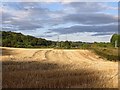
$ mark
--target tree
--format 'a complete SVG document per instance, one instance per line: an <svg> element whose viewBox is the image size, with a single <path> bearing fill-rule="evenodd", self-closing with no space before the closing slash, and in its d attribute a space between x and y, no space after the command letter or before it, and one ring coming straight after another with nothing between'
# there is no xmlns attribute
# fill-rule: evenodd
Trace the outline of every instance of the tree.
<svg viewBox="0 0 120 90"><path fill-rule="evenodd" d="M70 49L71 47L71 42L67 41L65 41L65 48Z"/></svg>
<svg viewBox="0 0 120 90"><path fill-rule="evenodd" d="M120 45L120 34L113 34L110 41L113 46L115 46L116 41L117 43L117 47L119 47Z"/></svg>

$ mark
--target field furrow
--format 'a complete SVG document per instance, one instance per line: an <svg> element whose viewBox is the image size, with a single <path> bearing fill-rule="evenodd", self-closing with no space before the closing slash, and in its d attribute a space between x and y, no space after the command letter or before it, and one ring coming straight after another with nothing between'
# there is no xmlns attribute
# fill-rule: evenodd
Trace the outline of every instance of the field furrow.
<svg viewBox="0 0 120 90"><path fill-rule="evenodd" d="M105 60L104 60L92 52L88 50L72 50L44 49L28 49L6 48L2 48L3 52L2 58L3 66L3 87L8 88L8 87L21 88L31 87L32 88L58 88L62 87L67 88L93 88L117 88L118 86L118 63Z"/></svg>

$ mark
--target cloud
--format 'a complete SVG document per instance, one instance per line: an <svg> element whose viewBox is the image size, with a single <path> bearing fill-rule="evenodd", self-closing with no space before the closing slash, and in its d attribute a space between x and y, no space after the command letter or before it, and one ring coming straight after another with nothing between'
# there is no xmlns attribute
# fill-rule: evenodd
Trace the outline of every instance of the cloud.
<svg viewBox="0 0 120 90"><path fill-rule="evenodd" d="M38 31L40 32L37 34L33 34L37 37L41 36L42 35L45 37L51 37L56 35L50 33L58 33L62 35L67 34L79 33L90 32L94 32L96 33L91 36L105 35L117 32L118 28L117 27L117 21L118 17L115 17L117 16L110 14L106 14L108 13L104 10L117 10L115 9L117 8L108 6L104 3L89 2L73 2L64 0L60 0L58 1L62 3L57 3L60 7L63 7L59 9L53 5L57 2L51 3L53 2L18 2L8 3L10 2L3 3L3 10L0 9L1 12L2 10L2 18L3 30L19 31L24 32L24 29L26 34L29 32ZM51 6L52 4L52 9L50 8ZM45 33L46 35L46 36L44 35Z"/></svg>
<svg viewBox="0 0 120 90"><path fill-rule="evenodd" d="M114 34L111 32L102 32L100 33L92 34L92 36L108 36Z"/></svg>
<svg viewBox="0 0 120 90"><path fill-rule="evenodd" d="M64 3L77 2L81 2L78 0L12 0L13 3L14 2L43 2L48 3L57 2ZM11 1L11 0L7 0L3 1L6 2Z"/></svg>
<svg viewBox="0 0 120 90"><path fill-rule="evenodd" d="M82 24L103 24L116 23L117 22L117 18L111 15L102 13L98 14L93 14L89 13L91 14L72 14L65 17L64 16L64 20L70 22L74 22Z"/></svg>
<svg viewBox="0 0 120 90"><path fill-rule="evenodd" d="M6 23L10 23L10 24L5 24L5 20L3 25L3 28L5 28L6 27L6 25L11 26L11 30L15 31L14 30L36 30L37 28L44 28L38 23L37 22L32 22L31 20L29 21L29 20L22 20L22 21L19 21L19 20L17 21L17 20L13 20L11 22L6 22ZM15 27L17 27L16 29ZM5 29L2 29L5 30ZM15 29L13 30L13 29ZM14 28L13 28L14 27Z"/></svg>
<svg viewBox="0 0 120 90"><path fill-rule="evenodd" d="M76 10L76 12L81 13L81 12L84 13L99 12L102 11L108 8L108 7L101 3L95 2L72 2L64 5L69 9L70 8L72 8ZM94 7L93 8L93 6L94 6Z"/></svg>
<svg viewBox="0 0 120 90"><path fill-rule="evenodd" d="M88 0L0 0L3 2L49 2L47 3L56 2L66 3L75 2L88 2ZM94 0L89 0L89 2L119 2L119 0L100 0L102 1Z"/></svg>
<svg viewBox="0 0 120 90"><path fill-rule="evenodd" d="M101 33L102 32L106 33L110 32L115 33L113 32L118 32L118 28L117 25L109 25L107 26L74 26L67 28L62 28L54 29L50 29L51 31L61 34L70 34L75 33L88 32L96 32Z"/></svg>
<svg viewBox="0 0 120 90"><path fill-rule="evenodd" d="M2 18L3 30L6 30L7 29L6 25L10 26L10 24L11 26L12 24L11 30L13 29L12 27L16 27L18 28L14 28L15 30L19 29L17 30L36 30L38 28L42 28L43 26L42 27L42 22L37 22L40 20L45 18L42 17L45 17L46 12L47 14L47 9L44 9L38 6L39 4L37 6L37 3L14 3L14 5L17 4L17 5L23 5L19 7L19 6L16 8L17 7L13 7L9 10L7 10L9 6L10 7L9 3L8 2L6 6L6 2L4 8L5 9L2 13ZM10 28L10 27L8 28L9 30Z"/></svg>
<svg viewBox="0 0 120 90"><path fill-rule="evenodd" d="M48 35L41 35L38 37L47 38L57 36L57 34L52 34Z"/></svg>

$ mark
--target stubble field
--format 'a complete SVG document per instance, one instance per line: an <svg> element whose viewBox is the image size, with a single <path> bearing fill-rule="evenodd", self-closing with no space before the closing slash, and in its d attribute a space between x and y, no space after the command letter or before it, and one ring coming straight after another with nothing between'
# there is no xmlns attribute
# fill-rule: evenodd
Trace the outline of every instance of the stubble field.
<svg viewBox="0 0 120 90"><path fill-rule="evenodd" d="M14 48L10 48L2 47L2 57L1 55L2 61L2 75L3 79L2 84L3 84L3 88L117 88L118 86L118 62L116 62L104 60L92 52L88 50L84 50L78 49L74 50L70 50L50 49L34 49Z"/></svg>

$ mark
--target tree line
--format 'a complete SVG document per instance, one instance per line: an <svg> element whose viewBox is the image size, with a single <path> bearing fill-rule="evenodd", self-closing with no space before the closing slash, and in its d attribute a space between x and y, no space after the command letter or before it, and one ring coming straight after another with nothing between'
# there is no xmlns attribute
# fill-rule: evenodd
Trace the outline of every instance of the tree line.
<svg viewBox="0 0 120 90"><path fill-rule="evenodd" d="M62 41L56 42L58 41L52 41L41 38L37 38L29 35L23 35L22 33L18 33L9 31L1 31L2 37L1 36L2 40L2 46L5 47L10 47L25 48L33 48L31 47L36 48L34 47L39 48L67 48L65 49L74 48L80 48L78 47L82 45L82 42L76 42L66 41Z"/></svg>
<svg viewBox="0 0 120 90"><path fill-rule="evenodd" d="M66 49L75 48L89 48L94 46L95 45L102 47L114 47L115 45L115 41L117 41L117 47L119 47L120 45L120 35L118 34L114 34L111 38L110 43L98 43L96 42L92 43L88 43L79 41L75 42L69 41L62 41L56 42L58 41L52 41L41 38L37 38L29 35L23 35L22 33L18 33L9 31L1 31L2 41L1 43L3 47L12 47L25 48L29 48L33 47L36 48L34 47L39 48L37 47L42 48L62 48Z"/></svg>

